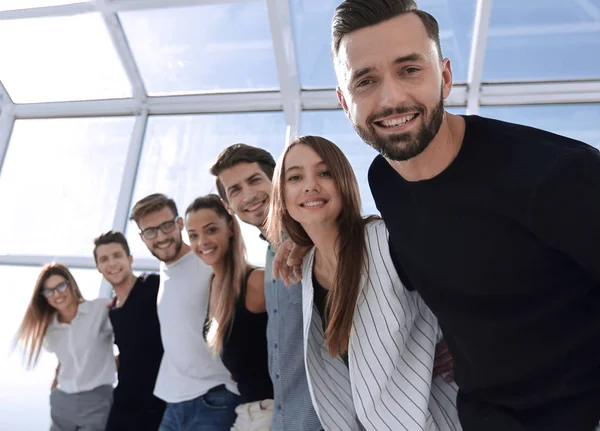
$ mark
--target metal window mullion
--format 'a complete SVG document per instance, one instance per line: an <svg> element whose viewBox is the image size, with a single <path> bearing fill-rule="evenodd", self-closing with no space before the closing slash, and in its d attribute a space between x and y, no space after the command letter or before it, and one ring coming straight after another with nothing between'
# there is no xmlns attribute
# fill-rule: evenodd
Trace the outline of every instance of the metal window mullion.
<svg viewBox="0 0 600 431"><path fill-rule="evenodd" d="M276 62L284 114L287 126L286 136L286 140L294 139L298 134L301 107L300 98L300 87L291 19L290 7L288 0L266 0L271 34Z"/></svg>
<svg viewBox="0 0 600 431"><path fill-rule="evenodd" d="M140 105L145 102L147 95L143 81L129 44L120 21L116 12L112 10L110 4L105 0L95 0L94 3L102 16L109 33L111 40L131 84L133 97Z"/></svg>
<svg viewBox="0 0 600 431"><path fill-rule="evenodd" d="M0 11L0 20L8 20L47 17L54 17L75 15L85 13L93 12L97 10L92 2L85 1L85 2L51 6L44 6L12 10ZM108 12L115 12L133 10L146 10L164 8L182 7L215 4L228 4L232 3L254 1L252 0L122 0L118 1L103 2L107 5L105 9Z"/></svg>
<svg viewBox="0 0 600 431"><path fill-rule="evenodd" d="M0 265L15 266L32 266L39 267L55 260L60 262L70 268L91 269L96 269L95 261L91 253L89 256L49 255L0 255ZM143 271L157 271L159 268L159 263L156 259L146 258L142 258L134 260L134 270Z"/></svg>
<svg viewBox="0 0 600 431"><path fill-rule="evenodd" d="M282 99L278 91L254 91L252 92L216 94L181 95L175 96L150 97L141 105L133 99L96 100L63 102L48 102L28 104L18 104L14 106L16 118L88 117L93 116L122 115L135 115L143 109L148 109L149 114L180 114L234 112L276 111L282 110Z"/></svg>
<svg viewBox="0 0 600 431"><path fill-rule="evenodd" d="M169 8L193 6L205 5L226 4L254 1L255 0L114 0L107 4L107 5L111 11L120 11L139 10L152 9Z"/></svg>
<svg viewBox="0 0 600 431"><path fill-rule="evenodd" d="M123 175L118 199L112 226L113 230L125 232L127 225L129 210L134 191L137 174L142 153L143 143L148 121L148 113L145 109L136 118L125 163Z"/></svg>
<svg viewBox="0 0 600 431"><path fill-rule="evenodd" d="M0 265L36 266L40 266L56 260L68 267L88 269L95 268L95 264L93 256L71 256L61 255L63 256L55 255L0 255Z"/></svg>
<svg viewBox="0 0 600 431"><path fill-rule="evenodd" d="M94 8L93 4L86 2L76 3L61 5L36 7L24 9L14 10L0 11L0 20L9 20L33 18L67 16L93 12Z"/></svg>
<svg viewBox="0 0 600 431"><path fill-rule="evenodd" d="M8 101L4 101L2 105L0 105L0 176L1 176L3 165L8 148L15 120L12 103Z"/></svg>
<svg viewBox="0 0 600 431"><path fill-rule="evenodd" d="M478 114L479 110L479 99L481 90L482 78L487 38L492 6L492 0L478 0L476 10L471 49L468 75L467 114Z"/></svg>

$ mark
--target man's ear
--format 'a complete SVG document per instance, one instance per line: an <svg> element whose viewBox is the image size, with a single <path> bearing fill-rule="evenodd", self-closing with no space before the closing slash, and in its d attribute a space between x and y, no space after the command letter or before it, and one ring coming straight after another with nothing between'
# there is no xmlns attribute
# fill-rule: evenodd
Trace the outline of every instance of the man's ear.
<svg viewBox="0 0 600 431"><path fill-rule="evenodd" d="M336 88L336 92L337 98L339 103L343 109L347 117L350 118L349 115L349 109L346 101L342 91L339 86L337 87Z"/></svg>
<svg viewBox="0 0 600 431"><path fill-rule="evenodd" d="M228 202L221 198L221 201L226 210L231 216L235 216L235 212L234 211Z"/></svg>

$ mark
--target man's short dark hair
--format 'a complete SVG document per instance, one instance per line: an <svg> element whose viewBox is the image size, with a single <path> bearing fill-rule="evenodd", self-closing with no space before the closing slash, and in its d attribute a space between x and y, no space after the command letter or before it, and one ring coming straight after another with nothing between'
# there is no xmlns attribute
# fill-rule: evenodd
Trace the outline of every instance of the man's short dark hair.
<svg viewBox="0 0 600 431"><path fill-rule="evenodd" d="M331 24L332 46L332 56L334 61L338 53L343 37L357 30L375 25L404 14L413 13L419 17L425 27L429 37L435 42L441 60L442 55L439 32L439 25L436 19L427 12L420 10L414 0L344 0L335 10Z"/></svg>
<svg viewBox="0 0 600 431"><path fill-rule="evenodd" d="M93 253L96 264L98 262L97 251L98 247L102 245L108 245L106 244L116 243L120 244L123 248L127 256L131 256L130 249L127 241L124 235L121 232L109 231L94 239L94 246Z"/></svg>
<svg viewBox="0 0 600 431"><path fill-rule="evenodd" d="M261 169L271 181L272 179L276 162L271 154L265 150L260 148L241 143L237 143L230 146L221 152L210 170L211 174L216 177L216 184L219 195L225 202L228 202L225 189L218 176L224 171L231 168L241 163L257 163Z"/></svg>
<svg viewBox="0 0 600 431"><path fill-rule="evenodd" d="M173 199L168 198L165 194L156 193L147 196L137 202L134 206L131 213L130 220L134 221L139 225L140 219L148 214L161 210L165 207L170 208L173 213L174 217L178 217L178 213L176 205Z"/></svg>

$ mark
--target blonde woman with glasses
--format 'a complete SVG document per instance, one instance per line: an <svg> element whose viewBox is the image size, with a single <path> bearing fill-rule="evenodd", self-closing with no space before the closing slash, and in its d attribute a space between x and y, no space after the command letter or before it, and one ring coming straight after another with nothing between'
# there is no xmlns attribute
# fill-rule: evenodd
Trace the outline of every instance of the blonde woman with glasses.
<svg viewBox="0 0 600 431"><path fill-rule="evenodd" d="M84 300L76 282L68 268L58 262L44 266L38 278L28 307L16 337L16 343L22 347L27 366L32 369L37 363L42 347L57 356L59 363L57 374L50 397L51 424L50 431L103 431L111 408L113 385L115 381L116 365L113 354L113 334L108 315L108 299Z"/></svg>

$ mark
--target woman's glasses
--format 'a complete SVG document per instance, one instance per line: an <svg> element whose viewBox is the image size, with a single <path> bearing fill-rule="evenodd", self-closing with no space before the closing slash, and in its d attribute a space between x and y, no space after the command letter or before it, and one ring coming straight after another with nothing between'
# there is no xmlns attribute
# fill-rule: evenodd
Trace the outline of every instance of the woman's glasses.
<svg viewBox="0 0 600 431"><path fill-rule="evenodd" d="M44 297L49 298L53 297L56 292L62 293L63 292L69 287L69 281L66 281L59 283L56 287L52 288L44 288L42 289L42 293Z"/></svg>

